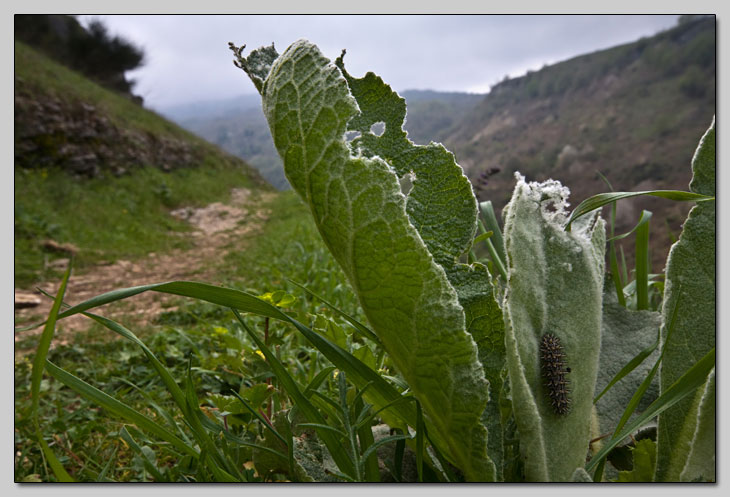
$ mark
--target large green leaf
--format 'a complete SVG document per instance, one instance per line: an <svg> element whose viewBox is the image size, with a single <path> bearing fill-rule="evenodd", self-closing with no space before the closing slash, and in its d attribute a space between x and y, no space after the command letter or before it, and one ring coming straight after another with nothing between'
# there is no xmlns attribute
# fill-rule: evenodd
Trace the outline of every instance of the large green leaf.
<svg viewBox="0 0 730 497"><path fill-rule="evenodd" d="M672 246L667 260L663 310L662 340L667 340L667 327L672 309L677 306L676 323L670 340L667 344L660 374L660 393L668 388L696 362L715 346L716 311L715 306L715 201L699 202L691 209L678 241ZM691 451L697 418L691 397L685 399L669 410L660 415L658 420L656 481L678 481ZM692 161L693 178L690 184L690 191L709 196L715 196L715 126L714 121L702 139Z"/></svg>
<svg viewBox="0 0 730 497"><path fill-rule="evenodd" d="M690 452L685 465L680 475L681 481L715 481L716 456L715 451L715 428L716 424L715 393L715 370L713 369L710 374L701 395L698 409L696 429L692 440Z"/></svg>
<svg viewBox="0 0 730 497"><path fill-rule="evenodd" d="M465 179L448 152L442 148L405 149L398 139L379 148L366 124L371 108L367 99L395 98L388 87L377 82L371 87L379 94L361 96L359 107L342 72L307 41L297 41L273 62L261 88L264 110L290 184L307 202L324 241L347 276L372 327L395 364L423 406L432 429L447 446L440 448L470 480L494 480L496 470L486 451L487 433L480 420L488 399L488 387L474 340L466 328L465 314L457 292L447 277L451 270L479 272L479 268L456 268L454 258L469 247L476 228L476 203ZM407 203L396 174L401 166L397 155L416 177L414 200ZM361 129L361 140L350 147L344 136L353 117L353 129ZM260 58L255 50L246 60L239 56L238 64L250 70ZM376 118L386 123L386 132L400 126L395 115ZM428 165L433 153L446 157L443 162ZM434 213L431 204L456 213Z"/></svg>
<svg viewBox="0 0 730 497"><path fill-rule="evenodd" d="M509 371L515 417L520 434L520 445L527 479L533 481L569 481L576 468L584 464L590 438L591 412L597 374L601 336L602 298L605 239L605 223L594 215L580 218L574 223L572 231L565 231L567 188L552 180L542 183L528 183L517 174L517 184L505 215L505 242L509 276L504 309L506 327L507 363ZM570 385L571 410L568 414L559 414L553 409L541 371L540 342L547 332L557 336L562 344L570 371L567 375Z"/></svg>
<svg viewBox="0 0 730 497"><path fill-rule="evenodd" d="M354 78L345 69L343 60L344 54L334 62L342 72L357 103L360 112L348 122L348 130L361 134L349 144L353 152L371 157L376 156L385 159L401 179L409 175L412 186L406 197L406 211L410 220L435 260L445 271L450 284L454 287L466 318L466 328L476 341L479 359L489 382L489 400L481 418L488 430L488 453L495 465L497 479L501 479L503 452L502 430L498 403L502 385L501 373L505 363L503 314L495 299L486 266L477 263L470 265L457 262L458 258L471 247L477 225L478 207L471 184L452 154L440 144L432 143L426 146L416 145L409 140L403 127L406 114L406 102L374 73L368 73L362 78ZM372 127L381 121L385 127L381 135L373 134Z"/></svg>
<svg viewBox="0 0 730 497"><path fill-rule="evenodd" d="M599 419L601 433L613 432L632 397L655 363L659 355L657 343L660 320L660 313L651 311L633 311L619 304L615 292L606 284L604 290L600 364L596 386L596 394L601 393L625 367L638 357L637 364L633 364L633 370L617 381L596 403ZM638 410L642 411L658 397L658 379L655 377L638 406Z"/></svg>

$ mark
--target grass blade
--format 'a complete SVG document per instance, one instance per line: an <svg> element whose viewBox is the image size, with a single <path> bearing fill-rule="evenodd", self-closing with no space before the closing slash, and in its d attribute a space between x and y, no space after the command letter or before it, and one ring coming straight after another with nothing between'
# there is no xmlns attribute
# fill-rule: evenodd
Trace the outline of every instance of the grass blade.
<svg viewBox="0 0 730 497"><path fill-rule="evenodd" d="M493 231L492 240L493 247L503 267L507 259L504 246L504 241L500 227L491 201L484 201L479 204L479 209L485 225L482 225L483 231L481 232Z"/></svg>
<svg viewBox="0 0 730 497"><path fill-rule="evenodd" d="M319 429L328 430L338 435L343 438L347 438L347 434L340 430L331 426L325 424L317 423L300 423L296 426L303 427L309 427Z"/></svg>
<svg viewBox="0 0 730 497"><path fill-rule="evenodd" d="M264 343L245 323L237 310L232 309L235 315L244 329L254 341L265 356L268 362L281 384L292 398L298 407L309 421L319 424L326 425L326 421L319 412L302 393L296 383L276 357ZM352 461L344 450L339 440L326 430L317 430L319 437L323 440L339 469L348 475L354 475L356 471Z"/></svg>
<svg viewBox="0 0 730 497"><path fill-rule="evenodd" d="M641 225L649 221L647 217L651 218L652 212L644 210L641 214L638 222L632 229L627 232L620 235L614 236L612 231L611 237L606 242L611 242L620 240L626 238L636 231ZM612 207L612 210L615 210L615 207ZM612 205L615 206L615 204Z"/></svg>
<svg viewBox="0 0 730 497"><path fill-rule="evenodd" d="M38 411L40 395L40 386L48 353L55 329L58 314L61 307L67 284L73 264L69 263L56 296L37 348L33 363L31 381L31 390L32 402L30 410L30 416L35 427L36 436L43 452L56 478L62 482L71 482L75 481L68 473L43 438L38 417Z"/></svg>
<svg viewBox="0 0 730 497"><path fill-rule="evenodd" d="M146 291L153 291L190 297L239 310L277 319L292 324L300 332L339 369L346 372L353 383L362 389L369 381L373 383L366 396L368 402L379 408L397 400L402 396L395 388L375 371L346 351L297 321L274 306L253 295L241 291L202 283L186 281L175 281L171 282L132 287L108 292L76 305L59 314L59 318L66 317L112 302L130 297ZM403 423L414 427L416 423L415 406L403 403L394 403L392 407L383 413L391 416L389 424L397 424L394 416ZM126 334L137 343L141 342L127 330ZM168 387L174 390L176 386L173 381ZM108 324L112 320L101 319Z"/></svg>
<svg viewBox="0 0 730 497"><path fill-rule="evenodd" d="M604 446L586 465L585 469L590 472L607 454L623 440L645 423L671 407L691 393L704 383L709 373L715 365L715 348L713 348L658 398L642 413L636 417L633 421L625 426L622 431L613 437Z"/></svg>
<svg viewBox="0 0 730 497"><path fill-rule="evenodd" d="M273 426L241 396L235 390L231 390L231 392L252 414L255 417L278 438L286 445L288 445L286 439L282 435L278 433Z"/></svg>
<svg viewBox="0 0 730 497"><path fill-rule="evenodd" d="M504 260L501 257L492 240L495 237L491 236L484 236L488 234L494 234L496 231L487 231L482 222L481 219L478 219L478 228L482 231L480 237L485 237L484 242L489 252L491 258L499 273L506 282L507 280L507 273ZM496 239L494 243L500 243Z"/></svg>
<svg viewBox="0 0 730 497"><path fill-rule="evenodd" d="M617 204L615 201L611 203L610 228L610 236L608 240L609 244L609 262L610 272L614 284L618 302L621 306L626 307L625 297L622 290L624 285L621 279L619 269L615 243L614 239L616 219ZM613 191L613 187L606 177L599 171L596 172L607 185L610 190Z"/></svg>
<svg viewBox="0 0 730 497"><path fill-rule="evenodd" d="M57 479L61 482L67 483L76 481L67 472L43 438L39 429L37 431L38 440L44 455L45 455L52 470Z"/></svg>
<svg viewBox="0 0 730 497"><path fill-rule="evenodd" d="M329 366L322 369L308 385L303 393L308 399L319 387L329 375L333 371L336 369L334 366Z"/></svg>
<svg viewBox="0 0 730 497"><path fill-rule="evenodd" d="M224 457L217 446L209 436L205 428L205 424L212 425L209 429L215 433L221 430L221 428L204 415L200 409L199 401L195 391L191 368L192 362L191 356L188 362L188 372L186 378L185 392L186 408L183 412L198 440L201 446L205 448L212 462L208 464L208 459L200 458L206 462L218 481L244 481L244 477L231 462L228 458Z"/></svg>
<svg viewBox="0 0 730 497"><path fill-rule="evenodd" d="M419 402L416 403L417 409L416 441L416 462L418 478L418 482L423 482L423 470L425 427L423 420L422 410Z"/></svg>
<svg viewBox="0 0 730 497"><path fill-rule="evenodd" d="M649 276L650 268L649 245L649 230L652 213L648 211L644 210L641 216L642 221L640 221L636 228L636 241L635 245L636 255L635 272L636 284L637 310L645 310L649 308L649 301L648 297L649 289Z"/></svg>
<svg viewBox="0 0 730 497"><path fill-rule="evenodd" d="M596 404L603 395L616 383L629 374L650 355L655 350L659 343L659 335L658 333L656 342L652 345L643 350L627 363L614 377L607 385L594 399L593 403Z"/></svg>
<svg viewBox="0 0 730 497"><path fill-rule="evenodd" d="M621 430L635 410L649 387L660 365L666 349L666 342L660 354L651 370L635 392L630 400L614 430L614 437ZM660 332L658 331L656 342L630 361L616 376L596 399L594 403L617 381L625 370L627 374L640 363L657 347L660 341ZM598 482L602 480L605 464L605 459L598 464L593 477L594 481ZM678 297L674 307L672 316L668 327L667 342L670 337L676 321ZM679 290L681 296L681 286Z"/></svg>
<svg viewBox="0 0 730 497"><path fill-rule="evenodd" d="M169 443L179 451L197 458L199 455L198 451L186 444L174 434L151 419L82 380L47 360L46 369L50 375L82 396L96 403L110 412L134 424L138 427L153 434L159 438Z"/></svg>
<svg viewBox="0 0 730 497"><path fill-rule="evenodd" d="M353 317L338 308L326 300L303 285L298 283L295 280L287 279L293 284L297 286L315 298L322 302L346 320L362 335L366 337L381 347L383 346L380 340L373 331L368 328Z"/></svg>
<svg viewBox="0 0 730 497"><path fill-rule="evenodd" d="M71 264L69 264L61 283L50 312L48 319L45 324L33 362L31 381L31 390L32 402L30 414L33 420L37 422L37 412L39 404L39 399L40 385L48 353L55 329L58 314L62 304L68 280L71 273Z"/></svg>
<svg viewBox="0 0 730 497"><path fill-rule="evenodd" d="M364 460L368 458L377 448L385 444L390 442L403 440L403 441L411 439L412 437L400 434L385 437L375 442L366 449L362 456Z"/></svg>
<svg viewBox="0 0 730 497"><path fill-rule="evenodd" d="M669 341L675 326L678 307L681 295L681 285L678 290L678 295L672 313L671 319L668 326L667 338L659 356L655 364L647 376L632 397L614 431L614 435L619 432L631 416L638 405L641 399L651 383L661 363L666 351L666 345ZM661 339L658 335L657 342Z"/></svg>
<svg viewBox="0 0 730 497"><path fill-rule="evenodd" d="M650 191L628 192L611 192L598 194L590 197L579 204L571 214L566 225L566 230L570 231L571 224L578 218L610 203L621 199L644 195L654 196L668 199L676 201L703 201L714 200L715 197L696 193L674 190L652 190Z"/></svg>
<svg viewBox="0 0 730 497"><path fill-rule="evenodd" d="M128 431L126 427L122 427L120 431L120 436L129 446L129 447L141 457L144 467L153 477L156 482L163 482L165 479L155 466L153 461L150 460L147 455Z"/></svg>
<svg viewBox="0 0 730 497"><path fill-rule="evenodd" d="M140 347L147 358L150 362L172 396L179 409L184 410L185 406L185 396L182 390L169 372L151 350L131 331L122 325L108 318L91 313L85 312L83 314L97 322L112 331L131 341Z"/></svg>
<svg viewBox="0 0 730 497"><path fill-rule="evenodd" d="M405 441L408 437L402 434L400 435L404 437L402 439L397 441L394 454L394 467L395 473L393 475L398 482L402 481L402 475L403 461L404 459L406 442Z"/></svg>
<svg viewBox="0 0 730 497"><path fill-rule="evenodd" d="M373 432L370 423L358 425L358 421L362 421L362 418L366 417L372 406L364 403L360 397L353 402L356 410L360 410L357 420L353 423L356 430L361 452L360 459L363 466L361 473L364 474L365 481L372 482L380 482L380 474L377 456L373 452L372 448L375 443ZM362 390L357 394L362 394Z"/></svg>

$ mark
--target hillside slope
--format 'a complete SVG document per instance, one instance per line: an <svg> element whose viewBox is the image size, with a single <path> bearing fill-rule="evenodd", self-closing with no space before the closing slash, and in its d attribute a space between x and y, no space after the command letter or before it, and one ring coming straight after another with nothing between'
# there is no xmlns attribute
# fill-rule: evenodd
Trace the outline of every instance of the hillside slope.
<svg viewBox="0 0 730 497"><path fill-rule="evenodd" d="M519 171L531 180L558 179L571 188L573 206L588 196L609 189L596 172L604 174L616 190L687 189L691 175L690 164L697 143L715 114L715 20L711 17L690 20L651 38L578 57L496 85L475 109L463 119L444 141L474 182L485 172L499 170L479 192L480 200L491 199L500 210L509 199L514 183L514 172ZM641 209L654 211L652 235L654 270L661 270L671 240L670 231L677 235L691 205L649 198L619 202L619 230L627 230L637 222Z"/></svg>
<svg viewBox="0 0 730 497"><path fill-rule="evenodd" d="M262 111L260 95L243 95L243 96L222 101L198 102L166 109L162 112L181 126L232 154L245 160L257 169L262 176L275 188L281 190L290 189L283 170L283 165L274 146L266 119Z"/></svg>
<svg viewBox="0 0 730 497"><path fill-rule="evenodd" d="M104 88L44 56L26 45L15 42L15 231L15 285L28 286L40 280L56 277L69 252L76 253L76 267L123 258L132 258L156 251L165 251L182 244L179 232L191 229L188 224L169 215L171 210L183 206L200 206L229 198L231 189L244 187L256 192L272 190L255 169L239 159L136 104L126 97Z"/></svg>
<svg viewBox="0 0 730 497"><path fill-rule="evenodd" d="M209 141L218 145L228 152L244 159L259 170L262 176L279 190L289 189L289 185L284 173L282 163L274 146L266 119L261 108L261 98L257 95L244 95L236 98L222 101L198 102L166 109L162 112L185 128ZM481 94L452 93L423 90L407 90L402 93L407 102L407 117L405 126L412 141L421 144L443 140L464 115L484 98Z"/></svg>

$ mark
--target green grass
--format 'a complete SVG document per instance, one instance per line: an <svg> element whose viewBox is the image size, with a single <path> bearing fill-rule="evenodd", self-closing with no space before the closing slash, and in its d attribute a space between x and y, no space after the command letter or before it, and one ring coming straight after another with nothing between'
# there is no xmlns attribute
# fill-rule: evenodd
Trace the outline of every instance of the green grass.
<svg viewBox="0 0 730 497"><path fill-rule="evenodd" d="M354 316L363 319L354 295L339 266L327 249L318 232L308 208L292 190L279 194L269 206L271 214L261 234L252 245L227 247L227 253L218 267L222 280L261 293L278 290L298 295L304 293L288 280L293 280L305 286L312 291L327 298L331 303Z"/></svg>
<svg viewBox="0 0 730 497"><path fill-rule="evenodd" d="M363 349L364 345L340 317L284 278L288 277L305 284L311 289L361 319L351 291L318 235L307 210L295 194L288 192L277 196L269 206L273 211L264 225L262 234L231 250L221 263L219 277L225 284L258 293L280 290L290 291L297 299L285 309L307 325L338 341L350 350ZM174 310L164 313L146 330L134 330L181 384L186 374L187 361L191 358L197 395L206 412L214 414L217 406L231 408L229 389L233 388L249 400L258 398L257 393L271 375L270 367L256 352L258 348L242 331L230 311L215 305L187 299ZM151 476L139 453L121 441L125 422L72 392L46 373L41 384L39 419L45 439L61 463L76 480L97 481L101 474L116 481L146 481ZM169 421L161 417L161 410L174 411L174 403L161 380L140 348L97 325L73 337L69 344L56 346L49 353L49 360L143 414L169 427ZM15 480L36 479L55 482L55 477L43 458L32 434L33 424L24 416L31 403L30 393L31 357L15 361L16 440ZM331 371L331 364L290 326L274 320L267 325L262 318L246 319L262 337L265 325L269 333L268 341L299 385L306 386L321 372ZM134 432L137 445L151 447L158 472L166 479L181 481L186 470L174 450ZM229 426L241 436L254 437L263 428L244 411L228 417ZM338 383L329 374L320 390L336 399ZM287 407L286 395L272 397L274 412ZM253 453L249 450L238 455L244 461L252 459ZM267 478L276 480L287 477L272 472ZM23 344L30 345L34 340L29 338ZM374 354L362 355L374 360Z"/></svg>
<svg viewBox="0 0 730 497"><path fill-rule="evenodd" d="M195 169L182 169L167 173L153 167L145 167L119 178L80 179L72 177L57 169L35 170L15 168L15 286L28 286L40 279L57 278L59 273L43 271L44 263L60 256L43 250L41 243L45 238L76 245L80 250L75 267L82 269L91 264L123 258L135 258L151 252L165 251L184 246L186 242L177 234L190 229L189 225L170 216L169 211L178 206L200 206L216 201L228 201L232 187L251 186L247 170L219 162L211 156L206 163Z"/></svg>

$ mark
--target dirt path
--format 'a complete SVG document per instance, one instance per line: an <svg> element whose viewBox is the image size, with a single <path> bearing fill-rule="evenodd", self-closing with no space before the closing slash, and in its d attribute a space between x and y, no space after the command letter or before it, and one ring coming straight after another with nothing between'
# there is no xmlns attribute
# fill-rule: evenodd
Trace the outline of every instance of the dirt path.
<svg viewBox="0 0 730 497"><path fill-rule="evenodd" d="M241 239L259 231L270 212L257 206L268 202L275 193L253 193L247 189L233 189L230 204L214 203L202 208L184 208L173 211L171 215L189 221L195 229L183 235L191 238L192 248L162 254L150 253L147 257L135 261L119 260L112 264L90 268L81 275L72 275L67 285L65 301L71 304L79 303L92 297L115 289L173 280L194 280L214 283L215 272L214 268L227 244L236 239ZM177 297L151 292L147 292L123 301L104 306L99 313L112 319L124 313L123 324L139 326L147 323L161 312L174 310L170 302ZM88 329L92 322L87 318L77 315L58 322L54 339L55 344L68 342L74 333ZM36 292L42 302L34 307L14 310L16 323L26 323L42 321L49 313L52 301ZM31 335L41 334L42 328L15 333L15 344ZM37 285L50 294L55 294L61 282L48 282ZM29 293L16 289L16 295ZM16 354L27 352L16 347Z"/></svg>

